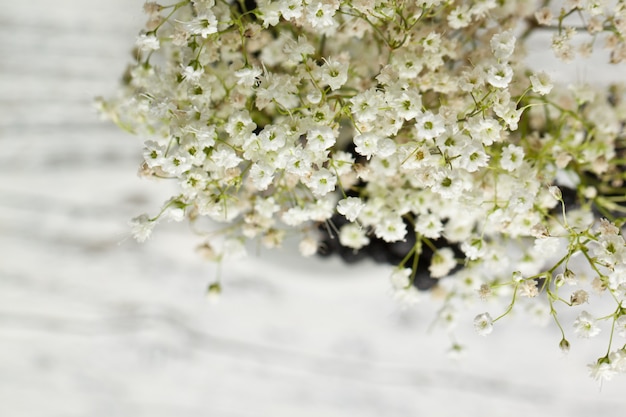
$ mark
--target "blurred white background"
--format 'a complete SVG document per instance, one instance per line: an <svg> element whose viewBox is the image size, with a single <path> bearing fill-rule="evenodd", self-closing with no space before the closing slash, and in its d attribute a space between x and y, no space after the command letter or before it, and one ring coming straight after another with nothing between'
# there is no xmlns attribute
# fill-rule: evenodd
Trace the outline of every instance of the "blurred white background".
<svg viewBox="0 0 626 417"><path fill-rule="evenodd" d="M141 153L140 141L99 120L92 107L93 96L114 94L138 31L143 25L142 0L35 0L2 2L0 18L0 416L15 417L130 416L134 417L385 416L526 416L530 413L554 416L624 415L626 379L621 376L601 387L587 375L586 366L601 354L606 338L592 343L572 338L572 351L565 357L558 348L558 333L554 326L536 327L524 313L511 316L486 339L475 335L471 326L474 309L460 319L455 338L469 349L461 360L451 360L446 353L452 342L444 330L427 331L437 311L437 301L424 294L420 305L404 310L389 295L387 268L367 263L348 268L336 260L302 259L292 250L260 254L223 268L224 293L219 304L208 303L204 292L216 273L215 267L202 261L193 250L198 241L183 224L161 225L144 245L128 239L127 220L145 211L154 212L170 194L165 184L139 180L135 175ZM563 78L599 77L597 66L569 66ZM537 47L532 52L541 65L552 66L548 50ZM603 69L602 78L619 77L623 72ZM477 305L497 315L505 306Z"/></svg>

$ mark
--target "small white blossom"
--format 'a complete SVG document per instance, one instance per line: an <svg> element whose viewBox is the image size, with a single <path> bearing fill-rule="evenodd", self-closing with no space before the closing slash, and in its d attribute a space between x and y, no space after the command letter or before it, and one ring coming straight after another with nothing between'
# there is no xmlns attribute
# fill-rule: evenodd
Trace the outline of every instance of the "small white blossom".
<svg viewBox="0 0 626 417"><path fill-rule="evenodd" d="M496 64L488 67L486 77L486 81L494 87L503 89L507 87L510 83L513 77L513 71L511 67L507 64Z"/></svg>
<svg viewBox="0 0 626 417"><path fill-rule="evenodd" d="M516 37L514 36L513 32L509 30L495 35L491 39L490 44L495 57L500 60L505 60L509 58L513 53L515 48L516 41Z"/></svg>
<svg viewBox="0 0 626 417"><path fill-rule="evenodd" d="M374 229L376 236L377 237L387 242L393 242L403 240L407 233L406 226L401 217L397 216L389 215L384 217L380 224L377 224Z"/></svg>
<svg viewBox="0 0 626 417"><path fill-rule="evenodd" d="M334 191L337 181L336 176L329 170L325 168L322 168L312 174L309 178L304 180L304 182L315 196L321 197L333 191Z"/></svg>
<svg viewBox="0 0 626 417"><path fill-rule="evenodd" d="M136 40L136 44L139 49L144 52L148 52L158 50L160 47L160 42L158 38L154 35L140 34Z"/></svg>
<svg viewBox="0 0 626 417"><path fill-rule="evenodd" d="M393 289L398 290L407 289L411 284L410 276L412 271L410 268L395 268L391 274L390 279Z"/></svg>
<svg viewBox="0 0 626 417"><path fill-rule="evenodd" d="M313 28L327 28L336 25L336 23L333 18L336 10L332 5L321 1L312 1L306 8L306 17L309 22Z"/></svg>
<svg viewBox="0 0 626 417"><path fill-rule="evenodd" d="M474 327L477 333L482 336L485 336L489 334L493 331L493 320L489 313L483 313L476 316L474 320Z"/></svg>
<svg viewBox="0 0 626 417"><path fill-rule="evenodd" d="M238 79L237 84L242 86L249 87L255 86L258 82L259 78L262 74L262 70L257 67L248 67L237 70L234 74Z"/></svg>
<svg viewBox="0 0 626 417"><path fill-rule="evenodd" d="M545 95L550 93L553 87L550 77L547 73L542 71L543 72L536 73L530 76L531 83L533 92L534 92L540 95Z"/></svg>
<svg viewBox="0 0 626 417"><path fill-rule="evenodd" d="M348 65L337 60L327 60L322 67L322 74L321 81L329 86L332 90L336 90L340 88L345 84L348 79Z"/></svg>
<svg viewBox="0 0 626 417"><path fill-rule="evenodd" d="M597 325L595 319L587 311L582 311L574 323L575 332L579 337L586 338L590 338L594 337L600 333L601 329Z"/></svg>
<svg viewBox="0 0 626 417"><path fill-rule="evenodd" d="M524 157L524 151L521 147L511 144L504 148L503 147L500 163L501 167L506 170L511 172L515 170L520 167L523 161Z"/></svg>
<svg viewBox="0 0 626 417"><path fill-rule="evenodd" d="M197 16L192 20L184 23L187 30L192 34L199 35L203 38L207 38L208 36L217 32L218 31L217 22L217 18L211 10L206 10L205 13Z"/></svg>
<svg viewBox="0 0 626 417"><path fill-rule="evenodd" d="M427 111L416 117L416 122L415 126L417 133L417 138L427 140L432 139L444 133L445 131L444 118L429 111Z"/></svg>
<svg viewBox="0 0 626 417"><path fill-rule="evenodd" d="M361 211L365 206L361 199L357 197L347 197L347 198L340 200L337 205L337 212L345 216L348 221L353 222L357 219Z"/></svg>
<svg viewBox="0 0 626 417"><path fill-rule="evenodd" d="M617 373L608 362L600 360L594 363L588 365L590 376L596 380L601 381L608 381L612 379Z"/></svg>
<svg viewBox="0 0 626 417"><path fill-rule="evenodd" d="M137 217L136 217L131 220L130 225L132 227L131 232L134 238L139 242L143 242L149 238L155 225L155 221L151 219L147 214L143 214Z"/></svg>
<svg viewBox="0 0 626 417"><path fill-rule="evenodd" d="M317 240L311 237L304 237L300 242L298 246L300 254L305 257L309 257L317 253L319 244Z"/></svg>
<svg viewBox="0 0 626 417"><path fill-rule="evenodd" d="M354 143L356 146L355 151L361 155L366 156L369 160L378 150L378 146L380 139L377 135L371 132L365 132L367 133L360 134L354 137Z"/></svg>
<svg viewBox="0 0 626 417"><path fill-rule="evenodd" d="M339 239L341 244L349 248L355 249L359 249L369 244L369 240L370 241L365 232L365 230L358 225L353 223L349 223L341 227L339 235Z"/></svg>
<svg viewBox="0 0 626 417"><path fill-rule="evenodd" d="M446 276L457 264L454 253L451 249L446 247L438 250L433 254L429 268L430 275L434 278L440 278Z"/></svg>
<svg viewBox="0 0 626 417"><path fill-rule="evenodd" d="M610 364L613 370L617 372L622 374L626 373L626 348L622 348L612 352L609 355Z"/></svg>

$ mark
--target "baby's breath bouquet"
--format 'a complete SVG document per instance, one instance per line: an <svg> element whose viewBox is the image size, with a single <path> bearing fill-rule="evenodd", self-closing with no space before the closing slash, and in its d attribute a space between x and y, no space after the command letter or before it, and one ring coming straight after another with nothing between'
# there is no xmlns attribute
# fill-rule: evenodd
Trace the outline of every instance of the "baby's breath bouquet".
<svg viewBox="0 0 626 417"><path fill-rule="evenodd" d="M626 90L623 86L563 86L529 67L524 55L526 41L541 32L558 57L566 61L597 48L607 48L606 59L615 65L626 59L626 1L572 0L563 3L503 0L183 0L173 4L144 3L148 21L137 39L133 63L128 70L119 96L98 102L104 115L146 141L139 175L177 182L179 191L154 215L143 214L132 221L134 237L145 240L159 221L188 220L203 237L198 249L215 262L244 256L248 241L257 240L269 248L281 246L285 239L298 239L301 255L335 251L352 261L361 255L392 262L391 283L395 295L403 302L414 301L419 289L436 291L444 302L438 316L444 321L470 300L507 297L508 309L476 316L475 329L484 335L519 303L543 307L558 326L561 350L569 349L569 333L591 338L604 330L609 347L590 367L592 376L602 380L626 371L626 245L620 229L625 222ZM557 313L572 306L578 318L562 323ZM218 281L209 290L220 291Z"/></svg>

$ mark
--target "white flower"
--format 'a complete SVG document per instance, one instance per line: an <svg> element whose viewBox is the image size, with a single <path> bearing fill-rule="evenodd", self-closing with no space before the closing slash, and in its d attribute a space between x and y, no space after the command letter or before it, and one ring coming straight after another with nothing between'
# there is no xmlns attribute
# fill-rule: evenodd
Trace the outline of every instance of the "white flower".
<svg viewBox="0 0 626 417"><path fill-rule="evenodd" d="M611 366L614 370L622 374L626 373L626 349L622 348L612 352L609 354L609 358Z"/></svg>
<svg viewBox="0 0 626 417"><path fill-rule="evenodd" d="M254 163L250 169L249 174L249 178L254 186L257 190L262 191L267 189L274 178L274 169L269 165L260 161L259 163Z"/></svg>
<svg viewBox="0 0 626 417"><path fill-rule="evenodd" d="M199 35L203 38L207 38L211 34L216 33L218 29L217 24L217 20L214 14L211 10L206 10L204 14L199 15L192 20L184 23L186 28L190 33L195 35Z"/></svg>
<svg viewBox="0 0 626 417"><path fill-rule="evenodd" d="M410 268L394 268L390 278L391 283L394 290L400 290L407 289L411 284L410 276L412 271Z"/></svg>
<svg viewBox="0 0 626 417"><path fill-rule="evenodd" d="M533 279L529 279L522 281L519 286L520 294L520 295L525 296L531 298L536 297L538 294L537 281Z"/></svg>
<svg viewBox="0 0 626 417"><path fill-rule="evenodd" d="M211 154L211 158L216 165L225 169L237 167L242 160L242 158L238 157L234 150L232 148L221 145Z"/></svg>
<svg viewBox="0 0 626 417"><path fill-rule="evenodd" d="M403 240L407 232L406 227L401 217L394 215L386 215L380 223L376 225L374 229L376 237L380 238L387 242L393 242Z"/></svg>
<svg viewBox="0 0 626 417"><path fill-rule="evenodd" d="M233 74L238 78L237 84L246 87L251 87L257 84L262 73L262 69L252 66L254 67L246 67L239 70Z"/></svg>
<svg viewBox="0 0 626 417"><path fill-rule="evenodd" d="M287 55L288 61L295 63L301 62L305 56L311 55L315 53L315 47L309 43L307 39L304 35L300 35L297 40L287 40L283 48L283 52Z"/></svg>
<svg viewBox="0 0 626 417"><path fill-rule="evenodd" d="M174 204L175 205L171 205L165 210L164 214L163 212L165 218L171 221L178 222L180 222L185 219L185 211L184 207L181 207Z"/></svg>
<svg viewBox="0 0 626 417"><path fill-rule="evenodd" d="M574 326L575 332L579 337L586 338L591 338L599 334L601 330L597 325L594 318L587 312L583 311L574 322Z"/></svg>
<svg viewBox="0 0 626 417"><path fill-rule="evenodd" d="M319 170L314 172L309 178L302 180L309 188L315 196L320 197L324 196L330 192L334 191L336 185L337 179L335 175L329 170L325 168L320 168Z"/></svg>
<svg viewBox="0 0 626 417"><path fill-rule="evenodd" d="M279 2L278 3L278 7L284 19L290 20L291 19L297 19L301 17L303 12L303 4L302 0L284 0Z"/></svg>
<svg viewBox="0 0 626 417"><path fill-rule="evenodd" d="M345 84L348 79L348 65L339 61L330 59L332 60L326 60L322 68L322 76L321 78L322 82L330 86L331 90L336 90L340 88Z"/></svg>
<svg viewBox="0 0 626 417"><path fill-rule="evenodd" d="M470 11L469 6L465 5L461 5L454 9L447 17L448 23L453 29L459 29L468 26L471 22L471 15Z"/></svg>
<svg viewBox="0 0 626 417"><path fill-rule="evenodd" d="M396 290L393 294L394 299L398 301L402 305L406 307L412 306L416 304L420 301L420 295L418 290L414 286L410 286L405 289Z"/></svg>
<svg viewBox="0 0 626 417"><path fill-rule="evenodd" d="M485 151L481 143L471 143L463 149L459 157L452 161L453 165L458 166L469 172L476 172L481 168L487 166L490 156Z"/></svg>
<svg viewBox="0 0 626 417"><path fill-rule="evenodd" d="M337 205L337 212L345 216L348 221L354 222L358 216L365 205L361 199L357 197L348 197L339 201Z"/></svg>
<svg viewBox="0 0 626 417"><path fill-rule="evenodd" d="M331 4L327 4L321 1L312 1L306 8L306 17L309 23L315 28L326 28L334 26L336 24L333 18L336 10Z"/></svg>
<svg viewBox="0 0 626 417"><path fill-rule="evenodd" d="M507 64L494 64L487 69L486 80L488 83L497 88L506 88L510 83L512 79L513 75L513 71L511 67Z"/></svg>
<svg viewBox="0 0 626 417"><path fill-rule="evenodd" d="M355 151L361 155L369 159L377 152L380 139L377 135L371 132L367 132L362 134L357 135L354 137Z"/></svg>
<svg viewBox="0 0 626 417"><path fill-rule="evenodd" d="M313 255L317 252L318 248L318 241L311 237L305 237L300 241L299 246L299 251L301 255L305 257L309 257Z"/></svg>
<svg viewBox="0 0 626 417"><path fill-rule="evenodd" d="M446 129L445 128L444 119L439 115L434 114L430 111L427 111L416 117L415 127L417 131L417 135L418 139L423 140L429 140L434 138L444 133Z"/></svg>
<svg viewBox="0 0 626 417"><path fill-rule="evenodd" d="M431 277L436 278L440 278L446 276L457 264L453 250L449 248L445 247L436 251L431 258L431 262L429 266L429 270Z"/></svg>
<svg viewBox="0 0 626 417"><path fill-rule="evenodd" d="M613 376L617 373L608 362L601 359L596 362L588 365L590 376L599 381L607 381L611 380Z"/></svg>
<svg viewBox="0 0 626 417"><path fill-rule="evenodd" d="M489 334L493 331L493 320L489 313L483 313L476 316L474 320L474 327L477 333L482 336L485 336Z"/></svg>
<svg viewBox="0 0 626 417"><path fill-rule="evenodd" d="M353 223L348 223L341 227L339 235L339 240L341 245L357 250L369 244L369 239L366 235L365 230L358 225Z"/></svg>
<svg viewBox="0 0 626 417"><path fill-rule="evenodd" d="M541 72L530 75L530 79L533 92L534 92L540 95L545 95L550 93L553 87L550 77L546 72L542 71Z"/></svg>
<svg viewBox="0 0 626 417"><path fill-rule="evenodd" d="M511 144L510 143L507 147L503 148L501 156L500 164L502 168L510 172L520 167L523 161L524 157L524 151L521 147Z"/></svg>
<svg viewBox="0 0 626 417"><path fill-rule="evenodd" d="M192 83L198 83L201 77L204 73L204 69L200 66L195 68L191 66L185 66L181 74L183 79Z"/></svg>
<svg viewBox="0 0 626 417"><path fill-rule="evenodd" d="M491 38L490 44L495 57L500 60L506 60L513 54L515 47L516 42L516 38L513 33L511 30L496 34Z"/></svg>
<svg viewBox="0 0 626 417"><path fill-rule="evenodd" d="M429 214L423 214L418 217L414 227L415 231L426 237L430 239L438 239L441 235L442 230L443 232L443 224L441 220L437 215L431 213Z"/></svg>
<svg viewBox="0 0 626 417"><path fill-rule="evenodd" d="M466 126L473 138L481 142L486 146L489 146L501 139L502 128L498 122L492 118L473 118Z"/></svg>
<svg viewBox="0 0 626 417"><path fill-rule="evenodd" d="M311 220L311 211L307 210L300 207L292 207L281 214L281 219L286 225L294 227Z"/></svg>
<svg viewBox="0 0 626 417"><path fill-rule="evenodd" d="M160 47L160 42L158 38L154 35L140 34L137 38L136 43L137 47L144 52L148 52L158 50Z"/></svg>
<svg viewBox="0 0 626 417"><path fill-rule="evenodd" d="M309 130L307 137L307 149L313 152L319 152L324 151L331 147L335 144L336 140L335 134L333 130L329 127L325 126L320 126Z"/></svg>
<svg viewBox="0 0 626 417"><path fill-rule="evenodd" d="M153 229L156 222L150 218L147 214L143 214L139 216L132 219L130 223L131 228L131 232L134 238L139 242L143 242L148 239L151 234Z"/></svg>
<svg viewBox="0 0 626 417"><path fill-rule="evenodd" d="M162 165L165 160L166 147L161 145L154 141L149 140L145 142L144 159L147 165L151 168Z"/></svg>
<svg viewBox="0 0 626 417"><path fill-rule="evenodd" d="M382 93L373 88L356 95L350 101L352 104L352 110L358 122L369 122L375 120L380 108L383 104L383 100Z"/></svg>

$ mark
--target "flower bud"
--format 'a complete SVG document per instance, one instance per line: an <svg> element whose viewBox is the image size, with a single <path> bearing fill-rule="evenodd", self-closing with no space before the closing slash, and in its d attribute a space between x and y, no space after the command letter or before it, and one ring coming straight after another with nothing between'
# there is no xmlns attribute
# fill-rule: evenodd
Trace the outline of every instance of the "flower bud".
<svg viewBox="0 0 626 417"><path fill-rule="evenodd" d="M222 289L221 288L221 284L217 282L213 282L215 283L210 284L207 290L206 294L207 298L210 302L214 303L218 302L221 294Z"/></svg>
<svg viewBox="0 0 626 417"><path fill-rule="evenodd" d="M570 347L570 345L569 341L564 338L560 341L559 345L559 349L560 348L562 352L566 354L569 353Z"/></svg>
<svg viewBox="0 0 626 417"><path fill-rule="evenodd" d="M558 288L562 287L565 283L565 281L564 274L560 273L555 276L555 284L556 288Z"/></svg>
<svg viewBox="0 0 626 417"><path fill-rule="evenodd" d="M553 185L548 187L548 190L552 196L554 198L559 201L562 201L562 193L559 187Z"/></svg>

